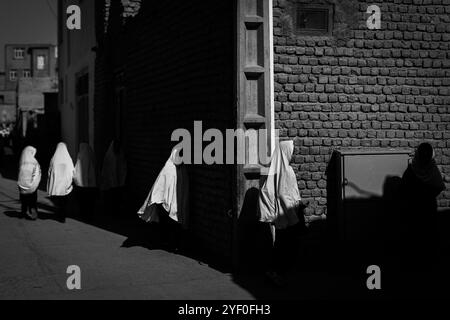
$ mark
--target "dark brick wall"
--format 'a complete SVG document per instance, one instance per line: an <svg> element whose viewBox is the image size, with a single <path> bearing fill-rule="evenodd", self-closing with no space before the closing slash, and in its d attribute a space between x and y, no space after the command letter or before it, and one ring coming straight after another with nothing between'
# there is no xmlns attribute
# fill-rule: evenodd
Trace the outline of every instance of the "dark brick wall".
<svg viewBox="0 0 450 320"><path fill-rule="evenodd" d="M348 0L342 1L314 1L314 3L332 3L335 7L333 36L296 36L293 30L293 12L295 1L283 0L274 0L275 91L276 125L281 131L282 136L295 139L295 166L303 199L309 204L308 214L326 215L326 169L333 150L340 147L368 147L372 148L391 147L413 148L423 141L428 141L435 147L436 160L445 177L448 189L450 184L450 0L401 0L379 1ZM369 30L366 25L367 7L374 3L381 8L382 30ZM446 190L439 198L439 207L450 208L450 191ZM312 1L297 1L307 3Z"/></svg>
<svg viewBox="0 0 450 320"><path fill-rule="evenodd" d="M218 128L223 130L234 127L233 92L233 2L216 0L212 1L195 0L186 2L174 1L147 1L142 4L138 15L129 22L126 27L127 50L124 66L124 82L126 86L125 136L129 169L129 201L133 214L142 204L153 183L168 157L175 143L171 142L171 133L178 128L185 128L193 132L194 120L203 121L204 131L208 128ZM231 248L232 224L226 213L232 206L232 166L213 166L189 165L191 204L191 230L207 252L230 262Z"/></svg>

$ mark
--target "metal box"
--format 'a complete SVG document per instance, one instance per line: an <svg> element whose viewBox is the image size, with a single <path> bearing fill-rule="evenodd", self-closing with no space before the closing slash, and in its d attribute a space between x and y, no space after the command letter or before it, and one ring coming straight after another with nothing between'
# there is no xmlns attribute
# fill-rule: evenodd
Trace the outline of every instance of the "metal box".
<svg viewBox="0 0 450 320"><path fill-rule="evenodd" d="M390 215L395 213L390 210L403 174L407 168L410 160L411 150L403 149L340 149L336 155L337 166L336 171L337 175L336 184L336 217L338 237L347 250L359 256L372 255L382 253L385 243Z"/></svg>

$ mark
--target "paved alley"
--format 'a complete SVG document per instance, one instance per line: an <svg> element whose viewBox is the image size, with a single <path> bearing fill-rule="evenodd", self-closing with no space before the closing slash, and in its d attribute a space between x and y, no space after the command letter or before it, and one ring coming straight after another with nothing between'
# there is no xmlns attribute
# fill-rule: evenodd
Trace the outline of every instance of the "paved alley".
<svg viewBox="0 0 450 320"><path fill-rule="evenodd" d="M315 267L305 271L298 271L289 275L289 282L285 288L275 288L264 282L263 278L256 274L234 275L216 269L195 259L157 249L150 249L140 245L127 245L128 237L112 230L106 222L101 228L69 217L64 225L55 220L52 203L46 198L44 192L39 191L39 218L36 222L18 218L20 207L16 190L16 182L2 177L0 184L0 299L140 299L173 300L236 300L266 299L379 298L390 297L386 292L376 293L368 292L365 286L367 276L363 273L354 274L335 272ZM411 287L393 296L399 298L426 294L424 286L435 285L426 279L416 283L413 277L405 276L406 286L410 280ZM81 290L69 290L66 283L69 276L66 269L73 264L81 268ZM443 288L448 282L448 276L441 277ZM312 261L304 261L305 266Z"/></svg>
<svg viewBox="0 0 450 320"><path fill-rule="evenodd" d="M52 219L51 204L44 196L43 192L39 193L40 215L47 217L33 222L17 218L20 206L18 202L15 182L2 178L0 186L0 203L1 207L0 222L0 299L251 299L252 295L234 283L229 275L218 272L194 260L160 250L149 250L141 247L125 248L121 247L127 238L69 218L64 225ZM81 277L82 289L73 291L67 289L66 282L69 275L65 273L69 265L78 265L81 269Z"/></svg>

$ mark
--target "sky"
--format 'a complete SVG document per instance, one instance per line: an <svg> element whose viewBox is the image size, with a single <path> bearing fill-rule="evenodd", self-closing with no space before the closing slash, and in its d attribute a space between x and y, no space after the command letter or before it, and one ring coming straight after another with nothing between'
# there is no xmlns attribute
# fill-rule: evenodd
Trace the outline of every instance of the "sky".
<svg viewBox="0 0 450 320"><path fill-rule="evenodd" d="M0 0L0 71L4 71L4 45L8 43L48 43L56 45L57 39L57 0Z"/></svg>

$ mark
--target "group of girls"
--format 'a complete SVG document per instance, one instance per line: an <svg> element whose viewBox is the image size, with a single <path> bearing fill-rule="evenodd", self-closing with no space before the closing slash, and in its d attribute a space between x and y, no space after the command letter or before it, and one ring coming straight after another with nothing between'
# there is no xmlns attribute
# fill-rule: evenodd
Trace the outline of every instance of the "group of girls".
<svg viewBox="0 0 450 320"><path fill-rule="evenodd" d="M272 237L272 245L268 254L268 262L265 266L265 276L276 285L284 285L283 273L287 270L291 254L287 248L291 247L292 237L292 231L302 230L305 220L301 198L296 175L290 164L293 158L294 150L294 141L281 141L276 147L272 156L269 171L260 189L258 200L259 221L270 226ZM155 182L138 214L146 222L159 221L164 226L163 233L170 238L170 234L179 232L180 226L186 227L188 220L188 183L186 171L179 158L179 150L175 148ZM424 214L434 215L437 209L436 198L439 193L445 189L445 184L434 159L434 152L430 144L422 143L417 149L415 156L402 178L403 193L409 196L414 195L413 199L422 198L419 207L415 201L412 206L398 209L409 217L404 220L420 221L420 217ZM175 236L175 248L179 243L179 238ZM410 237L417 237L414 231Z"/></svg>
<svg viewBox="0 0 450 320"><path fill-rule="evenodd" d="M294 151L294 141L282 141L276 148L272 158L268 175L260 191L259 200L260 221L270 225L272 236L272 248L266 274L274 283L281 284L282 280L277 272L281 262L280 253L285 242L282 231L279 236L277 231L293 226L302 221L303 215L300 195L295 174L290 164ZM185 166L181 162L179 149L174 148L170 156L152 187L143 205L138 212L139 217L147 222L160 222L163 240L167 242L170 250L178 251L180 243L180 234L187 226L189 219L189 186L188 177Z"/></svg>
<svg viewBox="0 0 450 320"><path fill-rule="evenodd" d="M272 235L272 248L266 274L275 284L283 284L281 256L280 254L287 241L283 236L283 231L304 221L301 198L295 173L290 164L294 153L294 141L281 141L276 147L272 157L268 174L259 192L258 203L260 222L269 224ZM147 222L160 222L163 237L170 249L177 251L181 242L180 231L187 228L189 220L189 187L188 174L180 156L181 149L175 147L153 185L144 203L137 213L141 219ZM72 182L79 190L78 194L89 201L82 201L85 212L93 209L92 198L97 185L96 180L94 156L91 148L86 144L81 144L75 167L64 143L59 143L51 161L48 175L47 188L48 195L59 205L61 218L65 219L64 204L72 190ZM422 214L437 211L436 196L446 188L435 161L433 148L426 142L418 147L415 157L402 178L405 197L420 198L421 202L411 202L412 206L401 210L420 224ZM32 219L37 217L36 193L41 177L40 166L35 158L36 148L26 147L22 153L18 183L22 205L22 213ZM108 190L123 186L125 182L126 164L124 156L118 143L113 141L105 157L102 173L102 190Z"/></svg>
<svg viewBox="0 0 450 320"><path fill-rule="evenodd" d="M57 208L57 219L64 223L67 215L67 204L69 196L73 191L78 201L82 215L88 219L92 218L98 191L95 157L93 150L87 143L81 143L79 149L75 165L68 151L66 144L61 141L57 146L49 165L46 189L48 196ZM20 195L21 209L22 216L31 220L36 220L38 216L37 203L37 194L42 175L40 165L36 158L36 148L27 145L22 152L19 164L18 186ZM105 156L101 177L101 189L107 192L112 189L119 188L124 185L126 172L126 163L118 142L114 140Z"/></svg>

